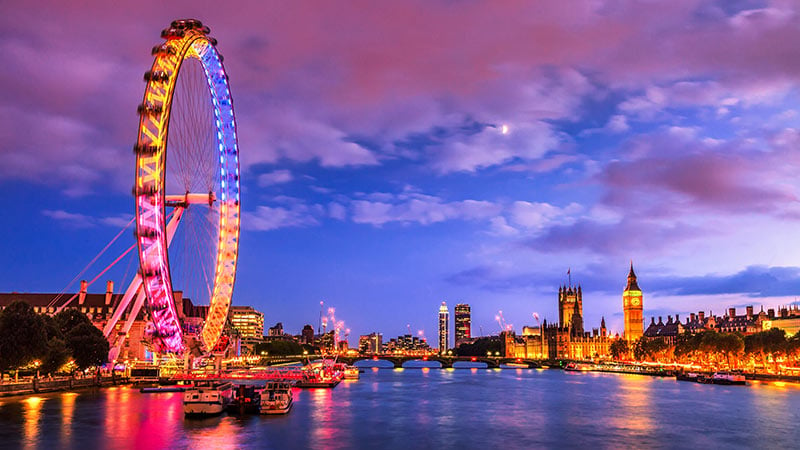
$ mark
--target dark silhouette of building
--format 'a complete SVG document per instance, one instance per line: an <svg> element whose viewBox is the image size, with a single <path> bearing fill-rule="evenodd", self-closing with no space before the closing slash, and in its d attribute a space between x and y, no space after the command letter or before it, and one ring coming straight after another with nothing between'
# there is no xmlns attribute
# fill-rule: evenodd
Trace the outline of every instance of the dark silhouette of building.
<svg viewBox="0 0 800 450"><path fill-rule="evenodd" d="M461 343L469 341L471 338L471 312L469 304L457 304L454 309L455 321L455 347L458 347Z"/></svg>

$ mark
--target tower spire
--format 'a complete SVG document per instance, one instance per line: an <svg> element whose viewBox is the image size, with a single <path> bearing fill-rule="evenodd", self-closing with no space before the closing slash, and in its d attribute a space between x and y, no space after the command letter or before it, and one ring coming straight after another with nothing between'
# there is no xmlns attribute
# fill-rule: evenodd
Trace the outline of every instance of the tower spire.
<svg viewBox="0 0 800 450"><path fill-rule="evenodd" d="M629 274L627 278L627 284L625 290L627 291L634 290L639 291L641 290L638 285L637 281L637 277L634 271L632 260L631 261Z"/></svg>

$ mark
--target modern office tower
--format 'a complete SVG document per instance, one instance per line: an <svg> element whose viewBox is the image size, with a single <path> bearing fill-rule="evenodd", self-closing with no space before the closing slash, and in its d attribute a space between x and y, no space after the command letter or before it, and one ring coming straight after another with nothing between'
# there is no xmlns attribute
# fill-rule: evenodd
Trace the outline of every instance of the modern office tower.
<svg viewBox="0 0 800 450"><path fill-rule="evenodd" d="M440 354L446 353L449 347L449 311L447 307L445 302L442 302L439 311L439 350Z"/></svg>
<svg viewBox="0 0 800 450"><path fill-rule="evenodd" d="M454 309L455 323L455 346L458 347L463 341L471 339L471 312L469 304L457 304Z"/></svg>

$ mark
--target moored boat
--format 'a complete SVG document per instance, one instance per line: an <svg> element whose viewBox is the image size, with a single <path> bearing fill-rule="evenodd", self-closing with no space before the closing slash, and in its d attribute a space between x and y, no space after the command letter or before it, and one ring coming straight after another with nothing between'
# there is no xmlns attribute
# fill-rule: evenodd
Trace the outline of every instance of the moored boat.
<svg viewBox="0 0 800 450"><path fill-rule="evenodd" d="M329 360L313 361L303 368L303 374L302 379L297 382L295 386L301 388L332 388L338 385L344 377L342 371L338 370L335 364Z"/></svg>
<svg viewBox="0 0 800 450"><path fill-rule="evenodd" d="M293 402L293 395L291 385L287 383L277 382L269 382L260 393L260 405L259 410L260 414L284 414L288 413L292 406Z"/></svg>
<svg viewBox="0 0 800 450"><path fill-rule="evenodd" d="M358 367L352 366L346 366L344 370L344 379L355 379L355 380L359 379L360 375L360 370Z"/></svg>
<svg viewBox="0 0 800 450"><path fill-rule="evenodd" d="M233 385L229 382L217 382L199 381L195 385L184 392L184 413L188 416L210 416L220 414L231 401L233 392Z"/></svg>
<svg viewBox="0 0 800 450"><path fill-rule="evenodd" d="M592 370L593 366L590 364L570 362L564 368L565 371L588 371Z"/></svg>
<svg viewBox="0 0 800 450"><path fill-rule="evenodd" d="M693 372L682 372L676 374L676 380L681 381L699 382L702 377L700 374Z"/></svg>
<svg viewBox="0 0 800 450"><path fill-rule="evenodd" d="M260 395L265 386L249 385L242 384L234 387L233 396L231 401L226 408L229 413L237 413L241 414L248 413L258 413L260 406Z"/></svg>
<svg viewBox="0 0 800 450"><path fill-rule="evenodd" d="M730 372L724 371L718 371L720 372L715 372L711 378L712 384L729 385L746 385L746 380L744 375L737 373Z"/></svg>

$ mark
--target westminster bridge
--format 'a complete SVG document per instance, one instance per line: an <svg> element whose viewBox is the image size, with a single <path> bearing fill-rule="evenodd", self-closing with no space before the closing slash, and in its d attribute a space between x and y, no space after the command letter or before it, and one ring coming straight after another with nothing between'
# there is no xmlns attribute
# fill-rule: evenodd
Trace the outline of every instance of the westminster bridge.
<svg viewBox="0 0 800 450"><path fill-rule="evenodd" d="M363 355L352 356L338 355L337 361L350 365L363 361L375 362L384 361L391 363L394 368L402 368L407 362L437 362L441 368L454 368L455 363L483 363L489 368L537 368L550 363L544 360L494 356L458 356L436 355L417 356L381 354ZM318 355L299 355L297 356L276 356L262 357L262 361L268 365L275 365L309 361L322 358ZM475 366L464 367L470 368Z"/></svg>

